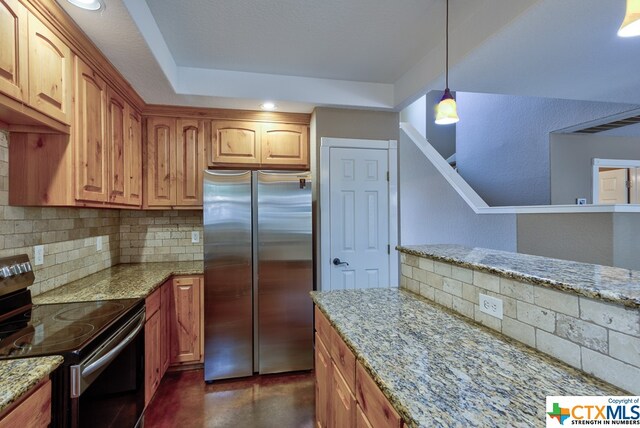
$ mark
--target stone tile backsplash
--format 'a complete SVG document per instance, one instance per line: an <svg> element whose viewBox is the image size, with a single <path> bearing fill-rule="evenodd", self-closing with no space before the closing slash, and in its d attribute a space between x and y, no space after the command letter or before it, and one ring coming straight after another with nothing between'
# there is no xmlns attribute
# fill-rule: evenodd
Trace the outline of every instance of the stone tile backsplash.
<svg viewBox="0 0 640 428"><path fill-rule="evenodd" d="M505 278L475 270L463 268L407 254L401 254L401 287L434 301L490 328L635 394L640 393L640 310L597 300ZM480 293L503 299L503 320L493 317L480 311L479 300Z"/></svg>
<svg viewBox="0 0 640 428"><path fill-rule="evenodd" d="M149 262L184 261L194 261L203 260L203 224L202 211L189 210L183 211L126 211L122 210L120 220L120 262L125 263ZM199 234L199 243L192 243L192 234L196 230Z"/></svg>
<svg viewBox="0 0 640 428"><path fill-rule="evenodd" d="M33 262L33 246L45 245L44 265L34 266L36 280L31 290L34 296L122 262L202 260L202 211L139 211L104 209L18 207L8 206L9 172L8 156L9 134L0 129L0 258L22 253L28 253ZM191 244L191 233L194 229L200 231L200 244ZM102 236L102 249L97 251L96 239Z"/></svg>

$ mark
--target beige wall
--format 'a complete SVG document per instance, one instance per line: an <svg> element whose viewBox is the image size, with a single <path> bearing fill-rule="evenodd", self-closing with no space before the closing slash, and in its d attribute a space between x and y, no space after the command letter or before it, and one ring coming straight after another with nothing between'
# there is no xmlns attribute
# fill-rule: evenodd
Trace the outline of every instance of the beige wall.
<svg viewBox="0 0 640 428"><path fill-rule="evenodd" d="M125 263L177 261L191 261L203 259L203 224L202 211L126 211L122 210L120 218L120 262ZM192 231L198 231L200 236L200 243L192 243L191 235Z"/></svg>
<svg viewBox="0 0 640 428"><path fill-rule="evenodd" d="M576 204L576 198L587 198L588 204L592 203L592 158L640 160L640 137L620 137L593 135L567 134L550 134L550 166L551 188L551 204Z"/></svg>

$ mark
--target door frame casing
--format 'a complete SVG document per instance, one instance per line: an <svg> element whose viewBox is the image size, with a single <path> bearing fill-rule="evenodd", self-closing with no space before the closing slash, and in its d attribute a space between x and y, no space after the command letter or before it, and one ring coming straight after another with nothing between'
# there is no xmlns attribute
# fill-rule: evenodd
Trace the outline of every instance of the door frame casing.
<svg viewBox="0 0 640 428"><path fill-rule="evenodd" d="M599 172L599 168L619 168L623 169L640 168L640 160L609 159L593 158L592 165L592 203L595 205L599 204L599 189L600 191Z"/></svg>
<svg viewBox="0 0 640 428"><path fill-rule="evenodd" d="M377 140L322 137L320 147L320 180L319 184L320 196L320 270L319 291L329 290L331 274L330 195L330 148L370 149L387 150L389 179L388 184L388 206L389 242L390 250L388 255L389 259L389 287L398 287L399 277L399 254L396 248L398 244L398 185L397 140Z"/></svg>

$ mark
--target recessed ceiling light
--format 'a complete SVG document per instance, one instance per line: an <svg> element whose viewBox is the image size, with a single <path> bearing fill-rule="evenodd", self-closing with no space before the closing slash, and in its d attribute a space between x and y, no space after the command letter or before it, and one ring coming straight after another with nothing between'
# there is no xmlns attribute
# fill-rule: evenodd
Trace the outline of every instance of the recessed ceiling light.
<svg viewBox="0 0 640 428"><path fill-rule="evenodd" d="M76 6L87 10L96 11L104 8L104 4L102 0L66 0L70 3Z"/></svg>
<svg viewBox="0 0 640 428"><path fill-rule="evenodd" d="M275 103L271 102L265 102L259 106L263 110L272 111L277 109L277 105Z"/></svg>

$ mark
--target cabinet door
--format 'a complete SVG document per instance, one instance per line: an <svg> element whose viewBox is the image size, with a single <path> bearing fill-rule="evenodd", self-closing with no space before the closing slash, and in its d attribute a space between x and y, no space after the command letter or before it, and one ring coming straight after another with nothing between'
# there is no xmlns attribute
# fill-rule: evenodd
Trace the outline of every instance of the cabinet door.
<svg viewBox="0 0 640 428"><path fill-rule="evenodd" d="M178 134L176 179L177 185L177 198L176 205L181 206L202 206L202 195L203 171L205 167L204 156L204 149L205 135L204 122L192 119L179 119L177 123Z"/></svg>
<svg viewBox="0 0 640 428"><path fill-rule="evenodd" d="M29 14L28 24L29 38L29 104L34 108L66 124L70 124L72 111L72 67L71 50L59 38L34 16Z"/></svg>
<svg viewBox="0 0 640 428"><path fill-rule="evenodd" d="M160 382L160 372L161 368L160 361L160 314L157 312L146 321L145 328L145 407L149 404Z"/></svg>
<svg viewBox="0 0 640 428"><path fill-rule="evenodd" d="M90 68L76 56L76 119L74 148L75 152L76 186L76 199L85 201L106 202L108 194L107 165L107 104L107 88L105 82Z"/></svg>
<svg viewBox="0 0 640 428"><path fill-rule="evenodd" d="M235 121L213 121L212 125L209 155L209 166L218 166L227 164L236 165L251 165L260 163L260 149L261 129L259 123Z"/></svg>
<svg viewBox="0 0 640 428"><path fill-rule="evenodd" d="M402 424L402 420L397 412L393 407L374 381L368 374L360 362L356 363L356 393L357 401L361 408L363 413L366 418L373 426L383 428L400 428Z"/></svg>
<svg viewBox="0 0 640 428"><path fill-rule="evenodd" d="M142 202L142 120L139 114L128 105L127 116L127 124L126 128L128 133L127 142L125 146L126 170L126 177L128 181L127 201L129 205L141 206Z"/></svg>
<svg viewBox="0 0 640 428"><path fill-rule="evenodd" d="M160 319L161 323L160 328L160 344L161 378L166 372L170 363L170 333L171 311L172 303L171 299L172 285L172 281L168 281L162 285L161 292L161 298Z"/></svg>
<svg viewBox="0 0 640 428"><path fill-rule="evenodd" d="M332 384L332 376L331 371L332 365L328 350L316 332L315 337L315 365L316 387L316 426L320 428L325 428L329 426L330 416L330 392Z"/></svg>
<svg viewBox="0 0 640 428"><path fill-rule="evenodd" d="M51 389L52 391L51 381L48 379L39 386L34 387L34 390L20 404L7 414L0 420L0 428L13 428L17 427L34 428L45 428L49 426L51 421Z"/></svg>
<svg viewBox="0 0 640 428"><path fill-rule="evenodd" d="M126 164L128 160L125 148L125 139L128 133L126 129L127 111L128 107L124 99L110 89L108 91L108 151L109 167L108 171L109 189L109 202L120 204L124 204L128 203L127 193L128 187L127 172L127 168Z"/></svg>
<svg viewBox="0 0 640 428"><path fill-rule="evenodd" d="M308 168L309 160L308 127L300 125L274 124L264 124L262 127L261 150L261 163L265 165L277 165L291 167Z"/></svg>
<svg viewBox="0 0 640 428"><path fill-rule="evenodd" d="M359 404L357 404L356 419L356 428L374 428L364 414Z"/></svg>
<svg viewBox="0 0 640 428"><path fill-rule="evenodd" d="M184 277L182 278L175 278L173 282L171 319L170 323L171 335L171 364L186 363L194 363L199 361L201 356L200 337L200 326L201 322L200 311L200 292L201 282L199 277Z"/></svg>
<svg viewBox="0 0 640 428"><path fill-rule="evenodd" d="M147 126L146 167L146 200L148 206L172 206L176 204L175 168L176 154L176 120L169 118L153 117L148 119Z"/></svg>
<svg viewBox="0 0 640 428"><path fill-rule="evenodd" d="M28 34L27 29L28 13L25 7L17 0L0 0L0 91L20 101L28 102Z"/></svg>
<svg viewBox="0 0 640 428"><path fill-rule="evenodd" d="M331 427L340 428L354 428L356 420L356 401L346 382L334 364L332 367L332 379L333 379L331 399Z"/></svg>

